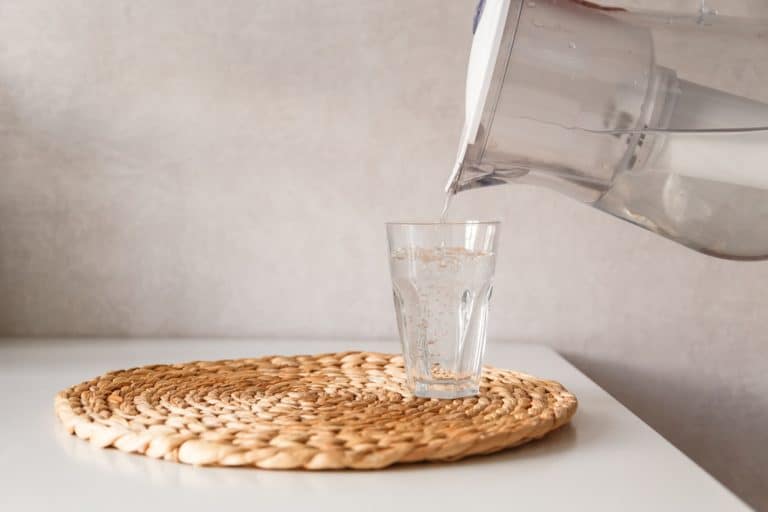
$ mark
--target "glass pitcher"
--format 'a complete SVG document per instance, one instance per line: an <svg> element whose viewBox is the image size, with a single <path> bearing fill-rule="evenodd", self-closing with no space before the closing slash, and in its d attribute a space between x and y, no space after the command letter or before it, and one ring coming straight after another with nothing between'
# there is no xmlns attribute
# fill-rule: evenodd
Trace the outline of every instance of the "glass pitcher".
<svg viewBox="0 0 768 512"><path fill-rule="evenodd" d="M635 12L578 0L482 0L477 9L467 80L465 122L456 163L446 189L450 193L504 183L543 185L704 253L729 259L768 260L768 22L720 16L703 2L698 12L690 14Z"/></svg>

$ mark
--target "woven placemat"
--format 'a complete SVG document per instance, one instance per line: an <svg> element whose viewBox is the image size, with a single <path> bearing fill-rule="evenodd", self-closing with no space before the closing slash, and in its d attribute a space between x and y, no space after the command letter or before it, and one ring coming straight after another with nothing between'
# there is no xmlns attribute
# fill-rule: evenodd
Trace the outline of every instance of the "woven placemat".
<svg viewBox="0 0 768 512"><path fill-rule="evenodd" d="M413 397L406 389L402 357L381 353L348 352L308 356L272 357L150 366L111 372L60 392L55 399L55 412L68 431L97 445L195 465L253 466L269 469L373 469L406 462L450 460L498 451L541 437L568 422L576 410L577 399L556 382L541 380L525 374L485 367L479 396L452 400L432 400Z"/></svg>

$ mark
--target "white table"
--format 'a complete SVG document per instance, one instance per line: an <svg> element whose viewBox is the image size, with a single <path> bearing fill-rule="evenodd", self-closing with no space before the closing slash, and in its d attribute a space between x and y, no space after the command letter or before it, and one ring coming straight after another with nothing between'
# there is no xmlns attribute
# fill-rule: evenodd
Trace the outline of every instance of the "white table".
<svg viewBox="0 0 768 512"><path fill-rule="evenodd" d="M560 381L577 396L581 405L571 425L536 443L498 454L449 464L419 464L369 472L277 472L237 468L201 468L165 462L111 450L99 450L61 430L53 414L52 397L60 389L110 370L152 363L276 354L306 353L352 349L399 351L397 343L354 343L319 341L129 340L0 340L0 403L2 407L0 458L0 510L94 510L123 511L176 510L180 511L213 510L309 511L313 510L356 511L526 511L729 511L750 510L726 489L551 349L541 346L490 343L488 363Z"/></svg>

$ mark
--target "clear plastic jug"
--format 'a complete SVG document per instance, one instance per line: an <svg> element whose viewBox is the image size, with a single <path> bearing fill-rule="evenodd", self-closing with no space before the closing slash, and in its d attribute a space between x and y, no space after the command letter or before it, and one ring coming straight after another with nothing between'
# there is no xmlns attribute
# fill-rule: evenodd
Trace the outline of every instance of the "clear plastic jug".
<svg viewBox="0 0 768 512"><path fill-rule="evenodd" d="M688 14L633 12L577 0L481 0L477 10L467 81L465 123L456 164L446 190L450 193L504 183L523 183L548 187L701 252L724 258L745 260L768 259L768 102L768 21L723 17L702 4L699 12Z"/></svg>

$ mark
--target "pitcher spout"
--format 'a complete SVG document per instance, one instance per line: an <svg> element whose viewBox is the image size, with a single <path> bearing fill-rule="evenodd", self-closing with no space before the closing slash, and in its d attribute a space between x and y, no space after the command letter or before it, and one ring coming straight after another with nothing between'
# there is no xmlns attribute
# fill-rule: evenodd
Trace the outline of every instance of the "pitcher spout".
<svg viewBox="0 0 768 512"><path fill-rule="evenodd" d="M460 166L455 176L446 186L446 192L452 193L456 193L472 189L497 185L508 183L529 174L529 168L522 166L507 166L500 168L490 164L475 164L465 163Z"/></svg>

